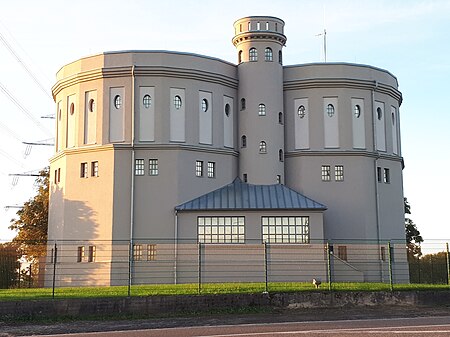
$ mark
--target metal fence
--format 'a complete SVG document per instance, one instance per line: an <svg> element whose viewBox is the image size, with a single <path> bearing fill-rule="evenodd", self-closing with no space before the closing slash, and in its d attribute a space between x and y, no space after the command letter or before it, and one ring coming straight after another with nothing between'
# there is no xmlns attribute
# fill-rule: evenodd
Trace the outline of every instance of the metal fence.
<svg viewBox="0 0 450 337"><path fill-rule="evenodd" d="M276 290L277 285L293 282L310 282L314 279L327 289L332 289L333 285L343 282L383 283L392 289L395 284L406 283L449 283L449 258L448 243L440 241L422 245L422 257L409 254L404 241L388 241L378 242L358 240L322 241L305 244L285 243L265 243L260 240L246 240L245 244L198 243L194 240L177 241L148 239L128 241L61 241L40 243L2 243L0 251L0 288L24 288L41 287L55 289L63 287L94 287L128 286L128 295L132 286L156 284L195 284L200 292L204 284L219 283L261 283L266 291ZM33 253L37 258L29 258Z"/></svg>

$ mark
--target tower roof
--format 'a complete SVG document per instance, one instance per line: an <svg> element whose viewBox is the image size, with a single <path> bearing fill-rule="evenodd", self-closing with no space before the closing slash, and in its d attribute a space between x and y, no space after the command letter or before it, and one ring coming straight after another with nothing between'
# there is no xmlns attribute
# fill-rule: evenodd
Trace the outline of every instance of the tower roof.
<svg viewBox="0 0 450 337"><path fill-rule="evenodd" d="M186 202L175 207L176 210L181 211L216 210L258 210L262 209L271 210L316 210L323 211L327 209L326 206L311 199L281 184L267 185L255 185L242 182L238 177L233 182L218 189Z"/></svg>

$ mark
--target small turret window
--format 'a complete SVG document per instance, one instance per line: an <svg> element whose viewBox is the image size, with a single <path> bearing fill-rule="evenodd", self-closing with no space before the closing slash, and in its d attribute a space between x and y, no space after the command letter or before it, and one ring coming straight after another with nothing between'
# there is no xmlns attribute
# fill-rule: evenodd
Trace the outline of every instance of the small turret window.
<svg viewBox="0 0 450 337"><path fill-rule="evenodd" d="M116 95L114 99L114 105L116 109L120 109L122 105L122 99L120 95Z"/></svg>
<svg viewBox="0 0 450 337"><path fill-rule="evenodd" d="M152 100L150 95L146 94L143 98L143 106L147 109L151 106L151 102Z"/></svg>
<svg viewBox="0 0 450 337"><path fill-rule="evenodd" d="M355 105L354 108L354 116L357 118L359 118L361 114L361 109L359 105Z"/></svg>
<svg viewBox="0 0 450 337"><path fill-rule="evenodd" d="M245 110L246 108L246 102L245 98L242 98L241 101L241 110Z"/></svg>
<svg viewBox="0 0 450 337"><path fill-rule="evenodd" d="M300 105L298 108L298 112L297 110L298 115L300 118L304 118L306 113L306 110L304 105Z"/></svg>
<svg viewBox="0 0 450 337"><path fill-rule="evenodd" d="M281 112L279 112L278 117L278 123L282 125L283 123L283 113Z"/></svg>
<svg viewBox="0 0 450 337"><path fill-rule="evenodd" d="M333 105L332 104L328 104L326 110L326 112L329 117L333 117L335 112L335 109Z"/></svg>
<svg viewBox="0 0 450 337"><path fill-rule="evenodd" d="M94 112L95 110L95 103L94 99L90 99L89 102L89 112Z"/></svg>
<svg viewBox="0 0 450 337"><path fill-rule="evenodd" d="M377 110L377 116L378 120L381 120L382 118L382 111L380 107L378 107Z"/></svg>
<svg viewBox="0 0 450 337"><path fill-rule="evenodd" d="M176 109L180 109L182 105L182 101L180 96L176 95L174 98L174 106Z"/></svg>
<svg viewBox="0 0 450 337"><path fill-rule="evenodd" d="M229 117L230 115L230 105L227 103L225 106L224 110L226 117Z"/></svg>
<svg viewBox="0 0 450 337"><path fill-rule="evenodd" d="M265 30L269 30L269 22L266 22Z"/></svg>
<svg viewBox="0 0 450 337"><path fill-rule="evenodd" d="M251 29L251 22L248 22L248 31L252 30Z"/></svg>
<svg viewBox="0 0 450 337"><path fill-rule="evenodd" d="M258 115L261 116L265 116L266 114L266 106L263 104L259 104L258 111Z"/></svg>
<svg viewBox="0 0 450 337"><path fill-rule="evenodd" d="M279 151L279 161L282 162L284 161L284 156L283 151L281 148Z"/></svg>
<svg viewBox="0 0 450 337"><path fill-rule="evenodd" d="M207 99L202 99L202 104L201 102L202 107L202 111L205 112L208 110L208 103Z"/></svg>
<svg viewBox="0 0 450 337"><path fill-rule="evenodd" d="M257 49L255 48L251 48L249 51L249 61L257 61Z"/></svg>
<svg viewBox="0 0 450 337"><path fill-rule="evenodd" d="M242 61L242 51L241 49L238 53L238 63L241 63Z"/></svg>
<svg viewBox="0 0 450 337"><path fill-rule="evenodd" d="M267 146L265 141L260 141L259 146L259 153L267 153Z"/></svg>
<svg viewBox="0 0 450 337"><path fill-rule="evenodd" d="M279 64L280 64L284 63L282 61L282 53L281 49L278 53L278 60Z"/></svg>
<svg viewBox="0 0 450 337"><path fill-rule="evenodd" d="M257 22L257 30L260 30L261 27L260 22Z"/></svg>
<svg viewBox="0 0 450 337"><path fill-rule="evenodd" d="M271 48L267 47L265 50L265 61L267 61L272 62L273 60L273 53Z"/></svg>
<svg viewBox="0 0 450 337"><path fill-rule="evenodd" d="M247 138L244 134L241 138L241 147L244 148L247 146Z"/></svg>

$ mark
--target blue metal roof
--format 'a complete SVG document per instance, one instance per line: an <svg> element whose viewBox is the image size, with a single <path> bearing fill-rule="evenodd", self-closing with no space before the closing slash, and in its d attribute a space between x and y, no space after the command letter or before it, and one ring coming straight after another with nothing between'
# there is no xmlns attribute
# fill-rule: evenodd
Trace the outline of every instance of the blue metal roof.
<svg viewBox="0 0 450 337"><path fill-rule="evenodd" d="M233 182L223 187L186 202L175 207L176 210L182 211L205 210L248 210L269 209L274 210L281 209L285 210L289 209L296 210L327 210L326 206L311 199L281 184L267 185L254 185L242 182L238 177Z"/></svg>

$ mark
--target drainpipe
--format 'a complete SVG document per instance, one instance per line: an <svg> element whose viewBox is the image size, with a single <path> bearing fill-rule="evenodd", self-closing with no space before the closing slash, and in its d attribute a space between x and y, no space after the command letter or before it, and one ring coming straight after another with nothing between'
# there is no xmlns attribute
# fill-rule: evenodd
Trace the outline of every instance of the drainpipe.
<svg viewBox="0 0 450 337"><path fill-rule="evenodd" d="M135 65L133 65L132 68L131 98L131 180L130 203L130 238L129 275L129 288L132 284L133 264L133 258L134 242L133 238L134 234L134 200L135 178L134 170L135 154L134 144L135 142L135 80Z"/></svg>
<svg viewBox="0 0 450 337"><path fill-rule="evenodd" d="M174 284L177 284L177 266L178 246L178 212L179 211L175 210L175 214L174 231Z"/></svg>
<svg viewBox="0 0 450 337"><path fill-rule="evenodd" d="M380 239L380 227L379 222L380 214L379 202L378 169L377 171L378 166L378 162L379 156L377 148L376 122L375 99L375 91L378 87L378 81L374 80L374 87L371 91L372 107L372 122L373 126L372 130L373 134L373 148L376 155L374 163L375 188L376 215L377 246L378 250L377 254L379 257L381 244ZM384 275L381 259L379 259L381 283L383 280Z"/></svg>

